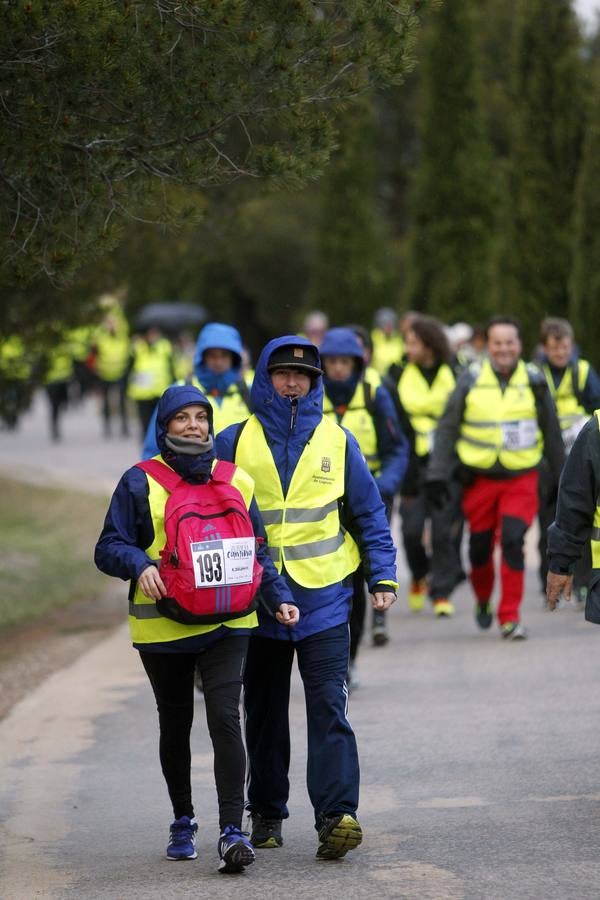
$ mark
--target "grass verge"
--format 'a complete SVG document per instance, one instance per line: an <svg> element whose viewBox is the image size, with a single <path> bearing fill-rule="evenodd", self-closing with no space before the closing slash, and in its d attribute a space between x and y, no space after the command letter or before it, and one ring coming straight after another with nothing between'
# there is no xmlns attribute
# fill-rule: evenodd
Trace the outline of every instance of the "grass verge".
<svg viewBox="0 0 600 900"><path fill-rule="evenodd" d="M49 612L78 601L99 598L112 580L98 572L93 563L94 547L101 529L108 502L103 497L63 489L38 487L0 478L0 546L2 550L0 557L0 628L39 619Z"/></svg>

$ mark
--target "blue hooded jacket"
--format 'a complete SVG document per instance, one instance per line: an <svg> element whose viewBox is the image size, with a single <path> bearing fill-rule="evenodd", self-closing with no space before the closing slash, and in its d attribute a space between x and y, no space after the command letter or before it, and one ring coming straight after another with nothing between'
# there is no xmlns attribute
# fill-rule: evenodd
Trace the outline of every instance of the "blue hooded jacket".
<svg viewBox="0 0 600 900"><path fill-rule="evenodd" d="M282 490L286 494L294 471L305 446L322 418L323 394L322 377L313 376L308 394L293 401L278 395L274 388L267 368L269 359L275 350L286 345L313 346L307 339L296 335L288 335L269 341L258 359L251 395L253 409L262 426L281 480ZM369 589L373 590L383 582L396 582L396 552L378 489L354 437L348 431L345 473L344 524L358 544ZM351 578L319 589L310 589L299 586L284 570L285 579L300 610L300 623L293 629L287 629L259 610L259 633L265 636L295 641L348 621L350 600L352 593ZM225 429L216 437L217 456L233 461L238 432L242 426L238 424Z"/></svg>
<svg viewBox="0 0 600 900"><path fill-rule="evenodd" d="M95 549L95 563L100 570L108 575L135 582L146 567L157 562L147 555L144 548L150 547L154 539L154 531L150 509L148 476L135 465L124 473L113 494L101 533ZM207 398L193 385L177 385L167 389L158 404L156 435L164 460L188 481L206 480L208 475L193 473L189 475L184 471L188 460L198 458L173 454L165 445L167 423L177 410L192 403L203 403L211 410ZM264 616L274 617L274 613L282 602L295 603L286 582L277 573L266 547L266 535L256 502L252 499L249 511L255 535L263 539L258 548L257 557L263 568L260 598ZM194 652L212 641L220 630L167 643L178 652ZM170 649L166 644L144 646L145 650ZM210 465L215 454L203 454ZM210 430L212 434L212 413L209 412ZM228 636L232 630L222 626Z"/></svg>
<svg viewBox="0 0 600 900"><path fill-rule="evenodd" d="M213 398L220 405L222 401L222 397L231 385L239 381L242 349L241 337L237 329L230 325L222 323L214 322L204 326L199 333L193 359L194 373L196 378L205 391L210 392L214 391ZM227 350L233 354L233 366L225 372L217 374L203 364L203 356L206 350L217 348ZM148 425L142 449L142 459L151 458L159 452L159 446L156 442L155 429L157 409L155 409Z"/></svg>
<svg viewBox="0 0 600 900"><path fill-rule="evenodd" d="M381 469L375 479L382 498L391 505L392 498L400 487L408 464L409 454L409 445L399 423L393 401L387 388L381 382L376 388L373 395L371 412L377 440L377 448ZM359 362L353 375L346 381L341 382L332 380L325 375L323 379L326 394L334 407L349 404L361 379L364 366L362 349L355 333L349 328L337 327L329 330L324 336L320 349L321 357L332 356L353 356Z"/></svg>

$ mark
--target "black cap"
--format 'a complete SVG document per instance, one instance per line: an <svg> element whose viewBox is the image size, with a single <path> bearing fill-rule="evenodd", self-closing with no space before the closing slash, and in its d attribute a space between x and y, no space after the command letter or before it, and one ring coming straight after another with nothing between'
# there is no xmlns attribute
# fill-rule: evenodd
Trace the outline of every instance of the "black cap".
<svg viewBox="0 0 600 900"><path fill-rule="evenodd" d="M309 374L315 376L324 374L318 364L319 359L317 350L313 346L307 345L283 345L273 351L269 359L267 368L269 372L275 369L282 368L293 368L304 370Z"/></svg>

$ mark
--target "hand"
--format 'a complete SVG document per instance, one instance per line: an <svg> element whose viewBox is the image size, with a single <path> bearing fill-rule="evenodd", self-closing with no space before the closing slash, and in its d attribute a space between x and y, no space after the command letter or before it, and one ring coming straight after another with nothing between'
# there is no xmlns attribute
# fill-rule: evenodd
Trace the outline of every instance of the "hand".
<svg viewBox="0 0 600 900"><path fill-rule="evenodd" d="M425 495L428 503L434 508L440 510L449 502L450 494L447 482L439 480L425 482L424 487Z"/></svg>
<svg viewBox="0 0 600 900"><path fill-rule="evenodd" d="M371 603L375 610L382 611L388 610L396 599L396 594L392 591L376 591L371 596Z"/></svg>
<svg viewBox="0 0 600 900"><path fill-rule="evenodd" d="M557 607L561 595L568 600L570 599L572 590L573 576L568 574L556 573L549 571L547 576L546 591L549 609L553 610Z"/></svg>
<svg viewBox="0 0 600 900"><path fill-rule="evenodd" d="M298 623L300 616L298 607L294 605L286 603L282 603L275 615L278 622L283 625L292 626L296 625Z"/></svg>
<svg viewBox="0 0 600 900"><path fill-rule="evenodd" d="M155 565L151 565L142 571L138 579L139 586L145 596L156 601L166 596L166 588L160 576L158 569Z"/></svg>

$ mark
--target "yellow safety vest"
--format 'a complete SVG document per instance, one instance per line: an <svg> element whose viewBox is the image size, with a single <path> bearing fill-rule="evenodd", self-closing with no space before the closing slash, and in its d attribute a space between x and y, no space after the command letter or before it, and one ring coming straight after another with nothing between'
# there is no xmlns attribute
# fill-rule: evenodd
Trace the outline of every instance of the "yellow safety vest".
<svg viewBox="0 0 600 900"><path fill-rule="evenodd" d="M113 334L102 329L97 332L95 343L97 350L95 366L97 375L103 380L109 382L116 381L124 375L129 358L130 344L129 338L126 332Z"/></svg>
<svg viewBox="0 0 600 900"><path fill-rule="evenodd" d="M50 350L49 357L49 362L44 379L44 384L49 384L57 382L66 382L72 380L74 373L73 358L68 344L62 343Z"/></svg>
<svg viewBox="0 0 600 900"><path fill-rule="evenodd" d="M259 420L252 414L239 435L235 461L252 474L255 481L255 496L266 528L270 554L278 571L284 567L294 581L306 588L317 589L339 582L358 568L360 558L356 543L340 522L339 503L345 492L346 435L339 426L324 416L303 451L293 473L287 493L284 497L279 474Z"/></svg>
<svg viewBox="0 0 600 900"><path fill-rule="evenodd" d="M134 400L146 400L160 397L163 392L172 384L172 348L170 342L163 337L150 346L146 341L136 341L133 346L134 360L130 375L127 394Z"/></svg>
<svg viewBox="0 0 600 900"><path fill-rule="evenodd" d="M377 444L377 437L373 417L366 405L365 386L362 381L357 384L356 389L339 422L336 411L328 396L324 393L323 409L324 413L328 418L349 430L356 438L371 472L377 474L381 468ZM370 384L368 390L372 391L371 396L374 392Z"/></svg>
<svg viewBox="0 0 600 900"><path fill-rule="evenodd" d="M579 402L573 386L573 367L568 365L557 388L555 385L549 365L543 365L543 370L551 394L555 403L565 449L569 452L579 432L590 418L584 407ZM585 360L577 360L577 379L579 392L583 392L589 371L589 362Z"/></svg>
<svg viewBox="0 0 600 900"><path fill-rule="evenodd" d="M437 423L445 408L449 396L456 386L455 376L449 365L443 364L439 367L431 386L415 363L407 363L398 382L398 391L401 403L409 418L415 435L415 454L420 457L425 457L432 451Z"/></svg>
<svg viewBox="0 0 600 900"><path fill-rule="evenodd" d="M593 522L590 545L591 545L592 569L600 569L600 493L596 498L596 507ZM600 410L596 410L594 414L598 425L600 429Z"/></svg>
<svg viewBox="0 0 600 900"><path fill-rule="evenodd" d="M476 380L466 397L465 408L456 450L463 464L474 469L487 470L499 462L505 469L515 471L532 469L540 462L543 450L543 440L538 422L535 398L529 379L527 366L521 359L503 391L488 359L479 364L474 363L475 371L479 370Z"/></svg>
<svg viewBox="0 0 600 900"><path fill-rule="evenodd" d="M0 342L0 372L3 376L5 381L12 380L22 381L28 379L31 375L31 364L27 355L26 348L20 336L16 335L10 335Z"/></svg>
<svg viewBox="0 0 600 900"><path fill-rule="evenodd" d="M249 416L250 412L237 384L230 385L226 392L222 397L220 406L215 397L208 393L198 380L194 377L191 382L200 389L205 395L209 401L213 410L213 426L215 434L223 430L229 426L246 420Z"/></svg>
<svg viewBox="0 0 600 900"><path fill-rule="evenodd" d="M132 595L129 605L129 623L132 642L138 644L171 641L209 632L219 628L221 624L195 625L185 625L162 616L157 609L155 601L145 596L136 582L132 582ZM146 475L149 486L149 502L155 538L149 548L143 548L150 558L158 561L160 553L166 542L164 526L164 512L169 492L150 476ZM231 482L240 491L247 507L251 504L254 490L253 479L245 472L238 467ZM255 611L246 616L222 622L228 628L255 628L259 622ZM164 463L161 455L153 457Z"/></svg>
<svg viewBox="0 0 600 900"><path fill-rule="evenodd" d="M402 337L399 333L394 333L388 337L381 329L373 329L371 333L371 338L373 346L373 350L371 364L381 375L386 374L391 365L400 364L404 351L404 341Z"/></svg>

